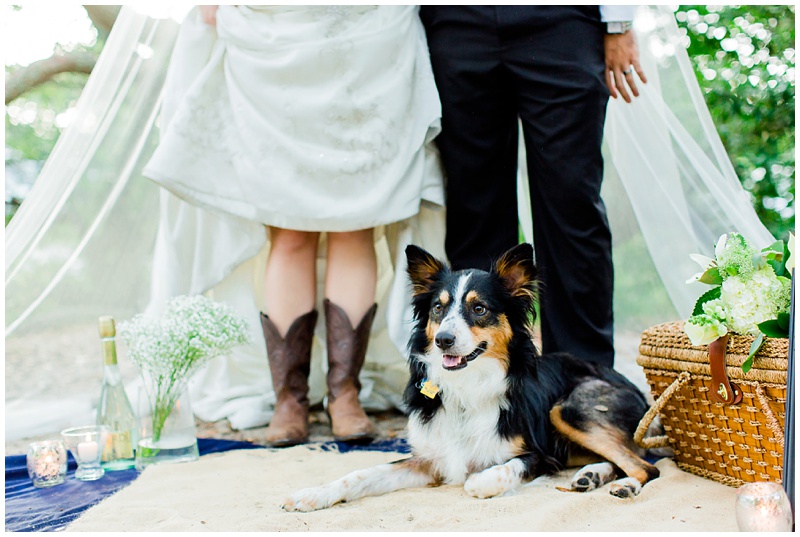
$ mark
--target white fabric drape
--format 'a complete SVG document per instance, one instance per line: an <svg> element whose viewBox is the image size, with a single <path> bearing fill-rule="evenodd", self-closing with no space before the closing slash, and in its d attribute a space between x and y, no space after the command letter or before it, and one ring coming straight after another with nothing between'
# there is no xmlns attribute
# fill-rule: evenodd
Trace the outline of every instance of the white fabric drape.
<svg viewBox="0 0 800 537"><path fill-rule="evenodd" d="M236 428L268 422L274 400L258 318L261 279L268 249L262 225L226 218L178 200L141 175L158 142L157 122L165 76L179 27L174 20L152 18L125 6L77 106L74 122L62 135L29 196L6 230L6 363L37 360L57 374L58 368L96 362L96 318L109 313L121 321L147 309L155 310L173 294L201 292L234 305L250 322L254 343L214 362L192 380L193 408L205 420L228 418ZM718 235L736 230L760 248L773 240L756 216L717 135L668 7L640 8L635 21L643 65L650 81L632 105L613 100L609 103L604 150L606 165L603 193L614 238L616 340L635 339L641 329L653 323L687 317L700 290L684 282L697 271L689 253L711 254ZM406 377L405 346L410 324L402 247L410 241L443 256L443 211L424 204L418 216L375 230L380 274L377 298L379 310L362 379L365 405L373 409L398 406ZM86 376L78 386L51 381L46 385L7 390L7 437L76 424L76 405L88 415L99 391L99 376ZM324 337L316 337L312 362L311 399L316 402L324 396ZM531 238L528 202L519 206L524 236ZM520 188L524 189L524 165L520 171ZM324 275L324 258L319 258L319 270Z"/></svg>

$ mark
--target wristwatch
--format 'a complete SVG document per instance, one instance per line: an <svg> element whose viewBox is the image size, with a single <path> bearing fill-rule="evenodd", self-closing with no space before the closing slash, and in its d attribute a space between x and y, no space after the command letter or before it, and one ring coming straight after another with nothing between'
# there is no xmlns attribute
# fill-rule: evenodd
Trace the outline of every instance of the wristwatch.
<svg viewBox="0 0 800 537"><path fill-rule="evenodd" d="M613 22L608 22L607 25L606 33L611 34L623 34L629 31L632 27L632 21L615 21Z"/></svg>

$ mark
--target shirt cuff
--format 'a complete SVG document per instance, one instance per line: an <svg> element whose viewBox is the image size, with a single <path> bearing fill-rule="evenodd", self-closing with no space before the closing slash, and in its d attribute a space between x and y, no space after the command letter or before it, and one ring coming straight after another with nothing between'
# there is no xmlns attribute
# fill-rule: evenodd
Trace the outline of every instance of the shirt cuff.
<svg viewBox="0 0 800 537"><path fill-rule="evenodd" d="M601 19L602 22L610 22L633 21L636 10L638 6L634 5L600 5L599 7Z"/></svg>

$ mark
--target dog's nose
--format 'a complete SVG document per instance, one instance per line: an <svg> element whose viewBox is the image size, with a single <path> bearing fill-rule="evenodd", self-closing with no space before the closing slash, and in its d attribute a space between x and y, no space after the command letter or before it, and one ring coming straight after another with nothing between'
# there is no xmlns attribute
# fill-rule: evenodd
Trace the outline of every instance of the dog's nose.
<svg viewBox="0 0 800 537"><path fill-rule="evenodd" d="M455 337L453 334L446 332L439 332L435 337L435 342L436 346L443 350L449 349L455 342Z"/></svg>

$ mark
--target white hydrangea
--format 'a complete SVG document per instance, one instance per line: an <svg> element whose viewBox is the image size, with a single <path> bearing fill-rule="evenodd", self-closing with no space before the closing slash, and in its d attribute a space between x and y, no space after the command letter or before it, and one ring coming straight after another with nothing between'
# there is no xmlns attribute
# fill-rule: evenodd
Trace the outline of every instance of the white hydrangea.
<svg viewBox="0 0 800 537"><path fill-rule="evenodd" d="M757 270L747 281L737 276L729 276L722 284L720 299L725 306L728 319L728 325L732 332L742 334L758 334L759 330L757 324L776 318L778 311L777 303L782 291L782 285L769 265Z"/></svg>

